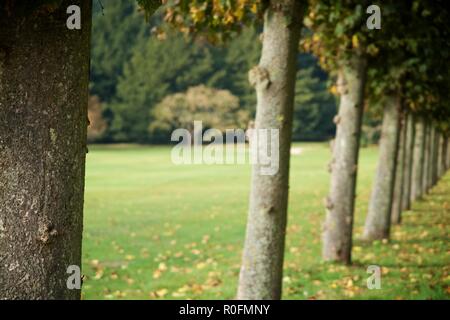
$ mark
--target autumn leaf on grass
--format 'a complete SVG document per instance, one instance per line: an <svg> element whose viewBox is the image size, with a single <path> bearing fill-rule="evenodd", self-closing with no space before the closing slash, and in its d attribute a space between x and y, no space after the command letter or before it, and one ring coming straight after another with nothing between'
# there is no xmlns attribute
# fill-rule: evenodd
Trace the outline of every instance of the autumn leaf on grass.
<svg viewBox="0 0 450 320"><path fill-rule="evenodd" d="M95 274L94 279L97 280L101 279L103 275L103 269L98 269Z"/></svg>
<svg viewBox="0 0 450 320"><path fill-rule="evenodd" d="M220 272L212 271L208 273L208 277L203 287L206 289L214 287L216 287L222 284L222 280L220 278L221 274Z"/></svg>
<svg viewBox="0 0 450 320"><path fill-rule="evenodd" d="M152 292L150 292L150 297L153 298L161 298L167 295L168 291L167 289L163 288Z"/></svg>
<svg viewBox="0 0 450 320"><path fill-rule="evenodd" d="M289 252L295 254L300 252L298 251L300 251L298 247L290 247Z"/></svg>
<svg viewBox="0 0 450 320"><path fill-rule="evenodd" d="M141 257L144 258L148 258L149 256L149 252L147 248L142 248L140 252Z"/></svg>
<svg viewBox="0 0 450 320"><path fill-rule="evenodd" d="M351 288L355 285L354 284L352 279L348 279L345 284L345 285L347 288Z"/></svg>
<svg viewBox="0 0 450 320"><path fill-rule="evenodd" d="M91 265L91 266L95 268L99 266L100 262L98 261L100 260L94 259L90 261Z"/></svg>
<svg viewBox="0 0 450 320"><path fill-rule="evenodd" d="M355 296L355 292L354 292L351 290L344 290L344 295L351 298Z"/></svg>
<svg viewBox="0 0 450 320"><path fill-rule="evenodd" d="M124 298L126 295L126 293L118 290L114 292L114 296L116 296L118 298Z"/></svg>
<svg viewBox="0 0 450 320"><path fill-rule="evenodd" d="M201 244L207 244L210 238L210 236L208 235L204 235L201 242L203 243Z"/></svg>
<svg viewBox="0 0 450 320"><path fill-rule="evenodd" d="M176 298L185 296L185 293L175 292L174 293L173 291L172 296Z"/></svg>
<svg viewBox="0 0 450 320"><path fill-rule="evenodd" d="M199 284L192 284L191 287L192 292L198 294L202 293L203 291L203 286Z"/></svg>
<svg viewBox="0 0 450 320"><path fill-rule="evenodd" d="M126 260L130 261L135 259L136 258L132 255L126 255L125 258Z"/></svg>
<svg viewBox="0 0 450 320"><path fill-rule="evenodd" d="M316 286L319 286L323 283L319 280L313 280L313 284Z"/></svg>
<svg viewBox="0 0 450 320"><path fill-rule="evenodd" d="M153 278L156 279L160 278L164 271L165 272L167 269L167 265L165 263L161 263L157 266L159 267L153 272Z"/></svg>

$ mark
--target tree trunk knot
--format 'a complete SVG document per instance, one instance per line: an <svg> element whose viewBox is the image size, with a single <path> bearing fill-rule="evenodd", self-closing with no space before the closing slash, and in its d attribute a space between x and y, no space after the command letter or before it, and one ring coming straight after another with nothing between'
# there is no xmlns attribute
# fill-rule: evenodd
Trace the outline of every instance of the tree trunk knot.
<svg viewBox="0 0 450 320"><path fill-rule="evenodd" d="M270 83L270 79L269 72L264 68L259 66L255 66L249 71L248 75L249 79L249 83L254 87L259 87L263 89L264 89L268 88L271 82Z"/></svg>
<svg viewBox="0 0 450 320"><path fill-rule="evenodd" d="M261 33L259 36L259 40L262 44L264 40L264 33Z"/></svg>
<svg viewBox="0 0 450 320"><path fill-rule="evenodd" d="M349 225L352 223L352 217L351 215L347 215L345 218L345 222L348 226Z"/></svg>
<svg viewBox="0 0 450 320"><path fill-rule="evenodd" d="M327 168L329 173L332 173L334 164L335 163L335 159L332 159L328 164Z"/></svg>
<svg viewBox="0 0 450 320"><path fill-rule="evenodd" d="M41 223L39 224L38 233L38 240L44 243L45 244L49 243L52 237L56 237L58 233L53 224L51 223Z"/></svg>
<svg viewBox="0 0 450 320"><path fill-rule="evenodd" d="M326 197L324 200L325 204L325 206L328 210L332 210L334 206L334 205L330 197Z"/></svg>
<svg viewBox="0 0 450 320"><path fill-rule="evenodd" d="M341 119L342 118L338 115L337 115L333 118L333 122L337 125L340 123Z"/></svg>
<svg viewBox="0 0 450 320"><path fill-rule="evenodd" d="M266 208L268 207L264 208L263 212L270 215L275 213L276 211L275 207L273 206L269 206L271 207Z"/></svg>
<svg viewBox="0 0 450 320"><path fill-rule="evenodd" d="M347 94L348 92L347 81L344 80L343 77L338 77L336 84L336 88L338 93L341 95Z"/></svg>

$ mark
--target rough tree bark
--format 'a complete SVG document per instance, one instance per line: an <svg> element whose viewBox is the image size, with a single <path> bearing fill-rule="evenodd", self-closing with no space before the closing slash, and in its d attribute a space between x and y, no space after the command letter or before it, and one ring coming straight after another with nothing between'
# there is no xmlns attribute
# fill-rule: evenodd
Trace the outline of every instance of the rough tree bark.
<svg viewBox="0 0 450 320"><path fill-rule="evenodd" d="M442 177L443 173L443 169L442 164L443 164L442 160L443 154L443 150L444 136L442 132L440 130L439 133L439 137L438 150L437 169L437 180L438 180Z"/></svg>
<svg viewBox="0 0 450 320"><path fill-rule="evenodd" d="M340 96L339 112L335 119L337 127L336 137L334 142L332 160L330 164L331 176L330 192L326 202L327 210L323 234L323 260L328 261L336 261L348 264L351 263L352 233L358 163L359 149L363 111L363 104L367 65L366 58L362 55L355 52L350 60L341 66L338 77L337 85Z"/></svg>
<svg viewBox="0 0 450 320"><path fill-rule="evenodd" d="M411 187L411 203L418 199L422 198L422 182L423 172L425 144L425 123L423 117L419 117L416 119L415 126L414 153L413 158L412 180Z"/></svg>
<svg viewBox="0 0 450 320"><path fill-rule="evenodd" d="M401 109L400 98L395 94L387 94L386 99L383 117L382 131L380 141L378 165L371 196L368 214L366 218L365 226L363 236L365 240L389 239L391 220L392 204L395 181L395 175L399 142L400 130L400 115Z"/></svg>
<svg viewBox="0 0 450 320"><path fill-rule="evenodd" d="M404 168L406 160L406 145L407 123L407 117L406 112L402 112L400 116L400 134L398 148L397 161L395 172L395 181L393 197L392 201L392 205L391 222L394 224L399 224L401 221L401 215L403 208L404 176L405 172Z"/></svg>
<svg viewBox="0 0 450 320"><path fill-rule="evenodd" d="M252 166L250 201L245 243L237 295L237 299L281 299L282 274L287 216L290 147L291 143L292 119L296 77L298 45L300 36L302 15L304 10L302 1L290 0L272 0L265 14L262 53L259 65L250 71L249 76L251 84L255 86L257 97L257 111L255 125L255 129L274 129L279 130L279 171L272 175L261 175L263 165L258 163Z"/></svg>
<svg viewBox="0 0 450 320"><path fill-rule="evenodd" d="M432 182L433 162L434 145L435 137L435 130L434 126L432 122L430 122L429 135L428 148L427 153L428 151L428 156L427 165L428 163L427 170L427 180L425 181L427 193L429 192L432 187Z"/></svg>
<svg viewBox="0 0 450 320"><path fill-rule="evenodd" d="M445 139L445 147L446 149L444 154L445 162L444 168L445 166L445 171L447 171L450 167L450 137L447 135Z"/></svg>
<svg viewBox="0 0 450 320"><path fill-rule="evenodd" d="M404 175L404 186L403 191L402 210L411 210L411 195L412 173L413 164L414 144L414 138L415 134L414 125L414 117L411 113L407 113L406 124L406 133L405 152Z"/></svg>
<svg viewBox="0 0 450 320"><path fill-rule="evenodd" d="M431 183L431 187L433 187L437 184L438 180L438 173L439 153L440 139L440 134L436 127L434 127L433 142L432 160Z"/></svg>
<svg viewBox="0 0 450 320"><path fill-rule="evenodd" d="M447 171L450 167L450 138L447 134L446 139L445 147L446 145L445 166L445 171Z"/></svg>
<svg viewBox="0 0 450 320"><path fill-rule="evenodd" d="M8 12L0 3L0 299L80 299L80 290L68 290L66 282L69 276L66 272L69 265L81 266L81 245L87 118L91 16L91 0L70 0L55 9L28 12L27 8L19 8L25 1L12 2ZM70 30L66 27L67 7L72 4L79 5L81 9L81 30Z"/></svg>
<svg viewBox="0 0 450 320"><path fill-rule="evenodd" d="M428 120L427 120L425 124L424 137L424 157L422 171L423 171L422 176L422 186L421 184L422 191L422 195L424 195L428 193L428 184L429 162L429 157L430 151L429 153L430 139L430 124Z"/></svg>
<svg viewBox="0 0 450 320"><path fill-rule="evenodd" d="M442 149L441 154L442 152L441 161L441 176L443 176L446 172L448 168L448 164L447 160L448 152L449 140L448 136L444 135L443 134L442 145Z"/></svg>

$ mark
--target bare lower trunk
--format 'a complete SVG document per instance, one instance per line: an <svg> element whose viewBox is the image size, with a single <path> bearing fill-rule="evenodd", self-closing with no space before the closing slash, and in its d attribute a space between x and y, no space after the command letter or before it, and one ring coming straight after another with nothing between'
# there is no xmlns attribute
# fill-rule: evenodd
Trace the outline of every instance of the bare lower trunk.
<svg viewBox="0 0 450 320"><path fill-rule="evenodd" d="M285 1L271 1L270 6L267 10L264 21L264 36L261 60L258 66L251 70L249 75L250 81L256 88L257 98L256 133L261 129L274 129L279 131L279 171L266 175L262 174L264 169L262 164L253 164L250 199L250 204L244 249L237 296L238 299L281 299L282 272L287 214L290 147L291 143L292 119L297 63L296 63L301 26L302 12L299 1L287 0Z"/></svg>
<svg viewBox="0 0 450 320"><path fill-rule="evenodd" d="M446 138L445 147L446 149L444 153L445 163L444 167L446 172L450 167L450 138L447 134Z"/></svg>
<svg viewBox="0 0 450 320"><path fill-rule="evenodd" d="M413 167L412 173L411 196L411 203L418 199L422 198L422 183L424 159L425 133L425 123L423 118L419 117L415 123L415 135L414 144Z"/></svg>
<svg viewBox="0 0 450 320"><path fill-rule="evenodd" d="M445 138L442 132L439 132L438 154L437 165L437 179L439 180L442 176L444 172L443 163L442 158L443 160L443 153L444 149L443 147L445 140Z"/></svg>
<svg viewBox="0 0 450 320"><path fill-rule="evenodd" d="M435 186L437 184L438 178L438 171L439 157L440 135L439 131L438 131L435 126L433 137L434 137L433 141L432 160L431 183L431 187Z"/></svg>
<svg viewBox="0 0 450 320"><path fill-rule="evenodd" d="M443 152L444 172L446 172L450 167L450 138L447 134L445 137L444 147L445 149Z"/></svg>
<svg viewBox="0 0 450 320"><path fill-rule="evenodd" d="M427 120L425 125L424 138L424 157L422 171L423 171L422 176L422 182L421 186L422 190L422 195L424 195L428 193L428 189L429 159L430 152L429 148L430 144L430 134L431 130L429 121Z"/></svg>
<svg viewBox="0 0 450 320"><path fill-rule="evenodd" d="M442 152L441 161L441 176L445 174L447 170L449 165L448 160L449 149L448 148L449 144L449 140L448 136L445 136L444 134L442 144L442 149L441 154Z"/></svg>
<svg viewBox="0 0 450 320"><path fill-rule="evenodd" d="M435 129L434 124L430 122L429 136L428 149L428 161L427 174L427 178L426 182L427 192L429 192L432 187L433 173L433 163L434 153L435 133Z"/></svg>
<svg viewBox="0 0 450 320"><path fill-rule="evenodd" d="M399 98L395 95L387 96L384 111L378 165L373 187L368 213L365 224L363 237L367 240L389 239L393 195L395 182L395 177L400 131L400 103Z"/></svg>
<svg viewBox="0 0 450 320"><path fill-rule="evenodd" d="M414 118L412 114L408 113L406 120L406 138L405 147L404 178L404 182L402 206L402 210L411 210L411 195L412 173L413 164L414 146L414 138L415 134L414 125Z"/></svg>
<svg viewBox="0 0 450 320"><path fill-rule="evenodd" d="M335 261L342 262L347 264L351 262L352 234L355 197L361 127L363 111L363 99L366 74L366 58L355 52L349 62L341 66L338 79L338 89L340 93L340 99L339 112L335 120L337 127L336 137L334 143L331 165L331 179L330 190L326 206L327 210L323 234L323 260L328 261Z"/></svg>
<svg viewBox="0 0 450 320"><path fill-rule="evenodd" d="M90 40L91 3L87 0L63 2L63 4L49 14L48 8L24 15L26 11L16 7L13 0L11 10L5 13L0 3L0 299L80 299L80 289L69 290L67 286L67 268L71 265L81 266L81 245L87 117ZM66 26L66 8L73 3L81 7L81 30L69 30Z"/></svg>
<svg viewBox="0 0 450 320"><path fill-rule="evenodd" d="M403 199L404 179L404 175L405 171L404 169L406 154L406 142L407 124L406 113L402 113L401 118L400 134L398 150L396 170L395 171L395 184L393 196L392 205L391 222L394 224L399 224L401 221L401 213L403 209L403 205L402 203Z"/></svg>

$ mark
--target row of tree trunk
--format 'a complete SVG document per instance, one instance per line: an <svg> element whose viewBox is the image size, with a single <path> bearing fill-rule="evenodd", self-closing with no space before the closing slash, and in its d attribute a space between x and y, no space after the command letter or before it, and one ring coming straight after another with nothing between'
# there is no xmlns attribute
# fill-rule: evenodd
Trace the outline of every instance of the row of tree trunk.
<svg viewBox="0 0 450 320"><path fill-rule="evenodd" d="M364 229L364 239L371 240L389 239L391 224L401 224L401 213L411 208L412 202L421 198L430 191L450 166L449 141L448 136L439 130L437 125L432 120L420 115L415 115L402 108L401 100L393 96L386 104L383 120L383 124L380 143L380 151L378 167L376 173L370 205Z"/></svg>
<svg viewBox="0 0 450 320"><path fill-rule="evenodd" d="M301 26L294 14L291 25L285 23L286 17L298 5L297 1L284 1L286 10L271 12L275 5L267 10L264 25L262 56L259 66L250 72L251 83L255 85L257 96L256 128L275 128L280 130L280 171L274 176L261 176L258 164L253 166L248 222L237 297L241 299L279 299L281 295L281 285L288 197L289 157L295 75L291 72L297 68L293 56L297 53L298 31ZM382 135L380 143L380 157L364 232L364 239L371 240L389 238L391 222L400 223L402 211L409 209L412 201L426 192L448 168L448 140L441 134L435 134L436 128L423 134L431 143L419 142L415 134L417 123L425 122L424 118L414 116L402 109L402 100L397 92L389 92L384 101ZM337 84L340 100L339 112L335 119L337 131L333 146L333 157L330 164L331 174L330 192L326 202L327 213L323 232L323 257L325 261L351 262L353 223L362 121L364 109L364 96L368 63L365 55L356 49L350 59L340 62ZM420 172L422 179L420 185L415 185L415 172ZM420 152L416 157L414 148L417 143L424 143ZM442 137L438 147L435 141L438 136ZM435 169L430 167L442 163ZM424 164L425 155L428 162ZM417 171L416 166L422 166Z"/></svg>
<svg viewBox="0 0 450 320"><path fill-rule="evenodd" d="M369 241L380 239L389 239L391 223L397 224L401 222L401 213L405 210L409 210L413 201L420 198L430 190L449 167L449 136L438 130L438 126L430 119L408 111L404 106L399 92L387 92L383 100L383 119L381 137L379 147L379 159L364 229L363 238ZM364 90L366 83L367 64L363 55L355 51L349 60L339 66L337 88L340 95L339 112L335 119L337 130L332 150L330 191L326 201L326 216L323 233L323 249L322 256L325 261L335 261L350 265L351 257L358 163L359 143L361 136L361 125L364 109Z"/></svg>

